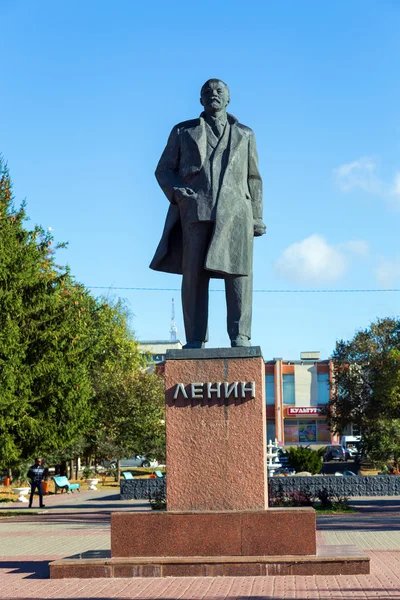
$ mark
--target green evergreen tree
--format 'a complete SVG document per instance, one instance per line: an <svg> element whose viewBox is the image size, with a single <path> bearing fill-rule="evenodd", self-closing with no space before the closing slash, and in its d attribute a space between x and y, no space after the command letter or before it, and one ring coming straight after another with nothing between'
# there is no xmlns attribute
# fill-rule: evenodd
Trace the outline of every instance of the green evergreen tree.
<svg viewBox="0 0 400 600"><path fill-rule="evenodd" d="M91 306L94 302L84 288L73 281L67 269L63 269L55 264L54 251L62 245L54 246L52 236L40 227L26 228L25 205L16 210L13 203L11 182L6 165L1 160L0 165L0 461L3 466L13 466L23 458L38 453L42 454L59 445L71 443L90 417L90 402L92 390L88 366L89 355L85 352L89 344L88 323Z"/></svg>
<svg viewBox="0 0 400 600"><path fill-rule="evenodd" d="M38 226L28 228L24 204L18 210L13 203L11 180L6 166L0 158L0 468L12 468L36 454L70 458L81 453L84 448L97 454L104 451L104 444L118 449L118 457L127 452L147 452L160 455L164 452L164 400L163 383L159 377L145 372L146 363L128 325L128 314L122 302L113 304L104 299L95 299L85 287L75 282L68 269L55 264L55 252L62 244L55 245L51 234Z"/></svg>

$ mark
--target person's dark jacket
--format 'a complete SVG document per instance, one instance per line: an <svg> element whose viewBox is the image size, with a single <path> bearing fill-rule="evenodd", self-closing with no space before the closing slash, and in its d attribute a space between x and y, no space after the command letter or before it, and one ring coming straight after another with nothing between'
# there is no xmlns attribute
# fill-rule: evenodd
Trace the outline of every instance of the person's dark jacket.
<svg viewBox="0 0 400 600"><path fill-rule="evenodd" d="M32 484L37 484L41 483L44 477L44 472L45 470L43 466L34 464L29 469L28 473L28 477L31 481Z"/></svg>

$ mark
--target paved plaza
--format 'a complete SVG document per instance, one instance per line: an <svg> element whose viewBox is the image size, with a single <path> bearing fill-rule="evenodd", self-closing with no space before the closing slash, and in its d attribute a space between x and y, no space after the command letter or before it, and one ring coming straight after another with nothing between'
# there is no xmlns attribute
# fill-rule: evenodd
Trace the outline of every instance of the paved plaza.
<svg viewBox="0 0 400 600"><path fill-rule="evenodd" d="M351 502L359 511L354 514L318 517L318 544L354 544L371 556L371 575L315 577L294 576L274 577L131 579L78 579L48 580L48 561L67 557L105 557L110 555L110 515L112 511L149 510L149 503L140 501L121 501L117 491L107 492L101 490L46 497L46 508L39 514L32 514L19 503L1 506L0 511L26 510L26 515L0 519L0 599L20 600L27 599L117 599L133 598L153 600L173 600L177 599L198 600L243 600L250 598L257 600L306 599L339 599L400 598L400 498L366 499L355 499Z"/></svg>

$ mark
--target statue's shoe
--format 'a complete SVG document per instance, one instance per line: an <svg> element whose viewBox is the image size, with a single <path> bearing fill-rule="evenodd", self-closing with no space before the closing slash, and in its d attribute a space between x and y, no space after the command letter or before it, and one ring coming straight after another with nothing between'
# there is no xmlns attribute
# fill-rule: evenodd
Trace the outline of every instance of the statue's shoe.
<svg viewBox="0 0 400 600"><path fill-rule="evenodd" d="M201 341L196 340L191 342L186 343L183 347L183 349L200 349L205 347L205 343Z"/></svg>
<svg viewBox="0 0 400 600"><path fill-rule="evenodd" d="M236 338L231 340L231 347L249 347L251 346L250 339L247 337L242 335L238 335Z"/></svg>

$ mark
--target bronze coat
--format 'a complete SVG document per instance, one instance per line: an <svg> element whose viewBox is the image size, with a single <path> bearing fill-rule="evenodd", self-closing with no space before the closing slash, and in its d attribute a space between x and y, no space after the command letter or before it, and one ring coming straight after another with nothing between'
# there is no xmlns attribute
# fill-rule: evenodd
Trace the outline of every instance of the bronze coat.
<svg viewBox="0 0 400 600"><path fill-rule="evenodd" d="M253 220L262 218L262 183L258 168L258 160L254 135L251 129L239 123L234 116L227 114L230 127L230 137L216 205L212 218L215 222L214 230L204 265L205 269L211 271L210 277L220 277L226 275L249 275L252 271L253 233ZM182 274L182 228L185 224L200 221L210 221L210 212L215 201L211 192L210 169L205 165L207 145L206 126L203 113L200 118L178 124L173 128L155 173L158 182L171 204L169 208L162 237L150 266L153 270ZM180 201L178 207L175 197L176 189L185 187L191 188L196 194L196 199L188 198Z"/></svg>

